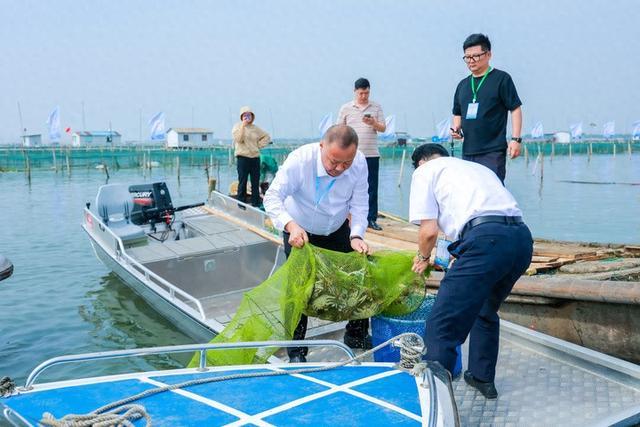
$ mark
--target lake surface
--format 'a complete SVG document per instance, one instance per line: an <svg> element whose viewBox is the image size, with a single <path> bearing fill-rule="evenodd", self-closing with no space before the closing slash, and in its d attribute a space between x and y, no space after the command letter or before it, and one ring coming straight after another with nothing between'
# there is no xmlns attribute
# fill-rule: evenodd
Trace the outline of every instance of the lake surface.
<svg viewBox="0 0 640 427"><path fill-rule="evenodd" d="M33 368L45 359L59 355L95 351L188 343L192 340L169 324L97 260L80 226L82 209L85 203L93 200L99 186L106 181L102 170L81 168L72 170L71 176L51 171L33 171L30 185L23 173L0 173L0 252L12 260L15 267L14 277L0 283L0 377L7 375L22 382ZM508 164L506 185L518 200L535 237L563 240L591 241L640 244L640 185L625 185L640 182L640 153L624 154L616 155L582 155L546 157L543 163L530 156L527 163L522 157ZM144 176L140 169L110 170L111 182L141 183L146 181L167 180L175 206L204 200L207 184L203 168L183 167L179 186L175 169L156 169ZM381 160L380 209L406 217L412 168L408 160L400 178L400 158ZM179 367L188 357L179 358L161 357L115 361L98 365L55 368L44 379L56 379L78 374L95 375L117 372L135 367ZM219 179L221 189L226 190L235 176L235 167L224 164L210 172ZM579 184L560 181L614 182L618 184Z"/></svg>

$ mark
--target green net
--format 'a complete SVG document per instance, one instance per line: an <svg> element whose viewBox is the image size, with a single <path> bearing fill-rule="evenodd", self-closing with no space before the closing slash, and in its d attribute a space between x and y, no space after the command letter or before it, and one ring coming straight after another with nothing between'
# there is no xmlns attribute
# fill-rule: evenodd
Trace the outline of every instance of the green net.
<svg viewBox="0 0 640 427"><path fill-rule="evenodd" d="M214 343L227 342L291 340L302 313L325 320L338 321L364 319L380 314L395 316L408 313L417 309L425 297L425 279L411 271L414 256L413 252L383 251L368 256L354 252L344 253L327 250L306 244L302 249L293 249L286 263L264 282L244 295L241 303L232 321L210 342ZM229 365L263 363L278 349L274 348L217 350L207 351L207 362L211 365ZM198 353L190 363L189 367L198 366Z"/></svg>

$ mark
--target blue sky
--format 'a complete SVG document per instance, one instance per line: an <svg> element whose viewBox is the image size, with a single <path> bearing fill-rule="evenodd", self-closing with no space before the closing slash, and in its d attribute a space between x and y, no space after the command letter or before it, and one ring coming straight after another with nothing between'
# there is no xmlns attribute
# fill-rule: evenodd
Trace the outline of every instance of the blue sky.
<svg viewBox="0 0 640 427"><path fill-rule="evenodd" d="M361 75L371 79L373 99L381 103L386 115L396 114L399 129L415 135L432 135L434 123L449 116L451 100L457 82L469 73L461 59L463 39L472 32L486 32L493 42L493 65L511 73L524 104L525 133L539 120L547 131L566 129L571 121L596 122L598 133L606 121L615 120L618 132L630 131L632 121L640 120L640 97L638 48L640 1L553 1L549 0L499 1L335 1L143 1L0 1L3 14L0 29L0 81L3 89L0 99L0 142L16 142L20 134L19 101L25 126L30 133L45 133L48 113L59 104L62 126L81 130L83 101L87 130L108 129L109 123L129 141L139 138L140 110L143 118L143 138L148 136L146 121L156 112L164 110L168 127L209 127L218 138L227 138L240 106L250 104L256 112L256 123L279 137L312 137L322 116L331 111L335 116L340 105L352 97L353 81Z"/></svg>

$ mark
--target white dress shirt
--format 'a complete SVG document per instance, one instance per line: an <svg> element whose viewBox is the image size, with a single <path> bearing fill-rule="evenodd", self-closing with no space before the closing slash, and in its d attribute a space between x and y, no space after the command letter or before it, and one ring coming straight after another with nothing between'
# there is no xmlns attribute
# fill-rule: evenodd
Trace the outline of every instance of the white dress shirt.
<svg viewBox="0 0 640 427"><path fill-rule="evenodd" d="M416 169L413 174L410 195L410 221L418 225L421 220L432 219L437 219L439 227L449 239L456 240L465 224L473 218L490 215L513 216L523 216L516 201L509 191L504 187L494 172L482 165L472 162L450 157L440 157L428 161Z"/></svg>
<svg viewBox="0 0 640 427"><path fill-rule="evenodd" d="M265 211L272 219L276 228L283 230L286 224L293 220L307 232L318 235L329 235L339 228L351 213L351 236L364 237L367 225L368 203L368 171L365 156L358 151L351 166L339 176L335 177L328 175L322 163L319 142L302 146L290 153L271 184L264 198Z"/></svg>

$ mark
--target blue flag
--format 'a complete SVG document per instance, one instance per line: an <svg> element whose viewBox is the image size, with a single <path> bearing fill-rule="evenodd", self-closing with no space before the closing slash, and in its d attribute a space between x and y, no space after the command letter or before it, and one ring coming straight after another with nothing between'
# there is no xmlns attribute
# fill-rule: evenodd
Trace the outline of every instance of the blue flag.
<svg viewBox="0 0 640 427"><path fill-rule="evenodd" d="M396 124L396 119L395 115L391 115L385 118L385 123L386 127L385 132L380 134L381 139L385 141L395 141L396 135L396 130L395 132Z"/></svg>
<svg viewBox="0 0 640 427"><path fill-rule="evenodd" d="M544 130L543 127L542 122L537 122L534 126L531 131L531 137L534 138L543 138L544 134Z"/></svg>
<svg viewBox="0 0 640 427"><path fill-rule="evenodd" d="M151 141L163 141L165 138L165 117L163 112L159 112L149 120L150 132L150 137Z"/></svg>
<svg viewBox="0 0 640 427"><path fill-rule="evenodd" d="M444 142L448 141L450 136L451 120L452 119L448 118L443 120L436 125L437 129L436 128L437 134L438 142Z"/></svg>
<svg viewBox="0 0 640 427"><path fill-rule="evenodd" d="M606 138L612 138L615 134L615 121L611 121L606 123L603 125L603 137Z"/></svg>
<svg viewBox="0 0 640 427"><path fill-rule="evenodd" d="M320 138L324 137L325 134L328 129L334 124L333 122L333 118L332 113L329 113L322 118L319 124L318 129L320 133Z"/></svg>
<svg viewBox="0 0 640 427"><path fill-rule="evenodd" d="M46 123L49 128L49 136L50 142L59 142L61 138L60 124L59 107L55 107L51 112L48 118Z"/></svg>
<svg viewBox="0 0 640 427"><path fill-rule="evenodd" d="M583 134L583 124L584 123L581 122L570 125L570 129L571 137L577 139L581 138Z"/></svg>

